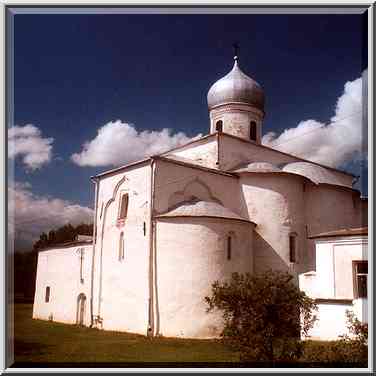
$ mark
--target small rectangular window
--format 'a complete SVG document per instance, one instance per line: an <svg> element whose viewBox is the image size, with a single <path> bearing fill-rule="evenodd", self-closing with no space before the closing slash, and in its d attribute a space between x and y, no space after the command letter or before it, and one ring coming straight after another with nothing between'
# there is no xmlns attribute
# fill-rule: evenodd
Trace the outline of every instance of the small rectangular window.
<svg viewBox="0 0 376 376"><path fill-rule="evenodd" d="M357 298L367 298L367 290L368 268L368 261L353 261L353 270L354 292L354 297Z"/></svg>
<svg viewBox="0 0 376 376"><path fill-rule="evenodd" d="M289 258L291 263L295 263L296 261L296 235L290 235L289 238Z"/></svg>
<svg viewBox="0 0 376 376"><path fill-rule="evenodd" d="M251 121L250 124L250 139L254 141L256 141L257 135L257 126L255 121Z"/></svg>
<svg viewBox="0 0 376 376"><path fill-rule="evenodd" d="M119 214L118 218L120 219L124 219L127 217L128 205L128 194L123 194L121 197L120 207Z"/></svg>
<svg viewBox="0 0 376 376"><path fill-rule="evenodd" d="M218 120L216 123L216 131L218 132L222 132L223 130L223 122L222 120Z"/></svg>
<svg viewBox="0 0 376 376"><path fill-rule="evenodd" d="M124 234L122 231L119 238L119 253L118 257L119 261L122 261L124 258Z"/></svg>
<svg viewBox="0 0 376 376"><path fill-rule="evenodd" d="M232 252L232 238L233 237L229 236L227 238L227 260L231 260Z"/></svg>
<svg viewBox="0 0 376 376"><path fill-rule="evenodd" d="M45 296L45 302L49 302L50 298L50 287L48 286L46 287Z"/></svg>

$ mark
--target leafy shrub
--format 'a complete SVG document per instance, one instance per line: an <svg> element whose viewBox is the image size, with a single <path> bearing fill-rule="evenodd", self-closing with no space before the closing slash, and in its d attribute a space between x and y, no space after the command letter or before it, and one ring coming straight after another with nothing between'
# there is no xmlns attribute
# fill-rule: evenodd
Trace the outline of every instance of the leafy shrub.
<svg viewBox="0 0 376 376"><path fill-rule="evenodd" d="M336 341L305 341L303 346L302 355L299 361L310 364L314 364L316 363L321 366L346 366L367 367L367 352L364 352L365 349L352 342L345 341L341 339Z"/></svg>
<svg viewBox="0 0 376 376"><path fill-rule="evenodd" d="M301 292L293 281L293 276L284 272L270 271L254 275L234 273L230 281L221 283L217 281L212 284L212 297L205 297L209 311L216 309L221 310L224 320L224 328L222 334L222 339L240 352L242 361L286 361L297 360L302 354L302 344L300 340L301 331L306 335L316 319L312 312L316 307L314 301Z"/></svg>
<svg viewBox="0 0 376 376"><path fill-rule="evenodd" d="M368 340L368 325L359 321L351 311L346 311L347 321L347 326L352 336L343 335L341 339L336 341L306 341L304 344L302 356L300 360L304 362L313 363L329 363L336 366L343 365L347 366L351 365L359 367L367 367L368 352L368 348L367 344Z"/></svg>
<svg viewBox="0 0 376 376"><path fill-rule="evenodd" d="M347 327L349 331L353 336L354 337L348 337L350 336L344 334L343 339L349 341L356 341L366 346L368 345L368 325L367 323L363 323L358 320L353 312L349 310L346 311L347 323Z"/></svg>

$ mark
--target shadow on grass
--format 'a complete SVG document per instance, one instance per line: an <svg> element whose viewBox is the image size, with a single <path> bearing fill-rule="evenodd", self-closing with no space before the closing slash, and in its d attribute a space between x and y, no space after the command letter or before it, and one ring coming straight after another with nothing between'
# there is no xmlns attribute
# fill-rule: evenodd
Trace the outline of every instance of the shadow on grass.
<svg viewBox="0 0 376 376"><path fill-rule="evenodd" d="M15 339L14 346L14 350L15 354L20 355L37 355L46 354L50 352L54 347L55 346L32 342L25 342L21 340L17 339Z"/></svg>

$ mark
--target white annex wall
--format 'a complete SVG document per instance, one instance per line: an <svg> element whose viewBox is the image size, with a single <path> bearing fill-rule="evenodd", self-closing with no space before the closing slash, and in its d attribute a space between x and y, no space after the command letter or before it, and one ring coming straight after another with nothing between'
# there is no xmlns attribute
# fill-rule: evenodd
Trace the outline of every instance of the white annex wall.
<svg viewBox="0 0 376 376"><path fill-rule="evenodd" d="M363 221L361 201L355 192L327 185L321 184L317 186L310 185L308 188L306 202L307 219L309 227L309 235L315 235L324 232L336 230L343 228L353 228L362 227L366 225Z"/></svg>
<svg viewBox="0 0 376 376"><path fill-rule="evenodd" d="M94 288L94 315L102 318L102 329L134 332L143 334L147 333L149 292L148 286L150 214L150 176L151 169L149 163L135 168L130 168L118 173L103 177L99 182L97 228L95 251ZM118 223L121 194L129 194L128 213L124 223ZM124 259L119 260L120 235L123 231L124 239Z"/></svg>
<svg viewBox="0 0 376 376"><path fill-rule="evenodd" d="M38 252L38 258L36 282L36 287L33 310L33 318L38 319L57 321L72 324L76 323L77 317L77 304L79 294L85 294L86 298L84 313L84 325L90 325L90 309L89 305L90 297L92 245L77 245L52 249ZM80 249L84 249L82 272L83 281L81 281L80 274ZM50 289L50 298L48 302L45 301L47 285Z"/></svg>
<svg viewBox="0 0 376 376"><path fill-rule="evenodd" d="M352 260L368 260L368 243L366 238L352 237L346 238L339 238L318 240L316 243L316 271L299 275L300 288L309 296L318 300L318 317L319 319L311 330L309 334L312 338L324 339L328 340L337 339L339 335L349 334L346 323L346 310L350 310L354 312L360 321L367 322L367 299L362 298L354 299L353 272Z"/></svg>
<svg viewBox="0 0 376 376"><path fill-rule="evenodd" d="M358 195L354 194L351 190L347 190L327 185L320 185L316 186L310 185L307 188L305 198L305 209L307 224L307 232L309 237L321 233L346 228L356 228L366 226L363 213L364 209ZM312 240L308 240L308 253L309 257L308 264L310 270L314 270L316 261L315 256L315 242Z"/></svg>
<svg viewBox="0 0 376 376"><path fill-rule="evenodd" d="M317 313L318 320L310 331L309 333L310 339L325 340L338 340L341 335L349 334L346 325L346 310L352 310L352 304L334 303L322 303L318 304L318 309Z"/></svg>
<svg viewBox="0 0 376 376"><path fill-rule="evenodd" d="M159 219L157 223L156 245L157 315L159 319L159 334L166 336L197 338L210 338L219 336L222 329L222 319L220 313L206 314L207 305L204 300L205 296L209 296L211 292L211 286L214 281L229 279L233 272L246 273L253 273L252 233L254 226L249 223L223 219L201 218L169 218ZM231 233L231 259L227 260L227 237Z"/></svg>

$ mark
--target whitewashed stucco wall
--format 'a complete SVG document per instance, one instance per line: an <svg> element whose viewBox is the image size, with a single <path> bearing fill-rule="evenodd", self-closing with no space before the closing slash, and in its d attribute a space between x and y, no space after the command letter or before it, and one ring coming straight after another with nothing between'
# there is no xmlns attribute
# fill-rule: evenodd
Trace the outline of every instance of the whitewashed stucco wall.
<svg viewBox="0 0 376 376"><path fill-rule="evenodd" d="M254 227L252 224L232 220L201 218L169 218L159 219L157 223L156 246L156 271L159 323L159 334L166 336L197 338L210 338L219 336L222 326L222 321L220 313L206 314L207 306L203 297L210 295L212 283L217 280L222 280L230 278L233 272L253 272L252 231ZM232 233L232 250L231 259L227 260L227 235Z"/></svg>
<svg viewBox="0 0 376 376"><path fill-rule="evenodd" d="M79 294L83 293L86 297L85 315L84 324L90 326L90 309L89 304L90 294L92 245L82 245L78 244L73 246L57 248L39 252L38 257L35 295L33 309L33 318L47 320L51 319L55 321L72 324L76 323L77 315L77 302ZM84 254L82 268L83 283L81 283L80 276L80 254L78 250L84 248ZM49 303L45 301L47 285L50 287L50 296Z"/></svg>
<svg viewBox="0 0 376 376"><path fill-rule="evenodd" d="M247 142L229 136L225 134L221 134L219 137L219 168L223 170L230 170L237 167L239 164L247 162L268 162L277 165L295 162L301 162L302 160L291 155L285 154L267 147L264 147L251 142ZM352 187L352 176L332 169L328 169L335 179L345 186Z"/></svg>
<svg viewBox="0 0 376 376"><path fill-rule="evenodd" d="M294 273L305 268L306 257L305 252L306 231L305 227L303 179L299 177L274 174L256 174L242 174L240 182L247 212L242 214L258 224L255 230L254 248L255 258L255 270L259 272L268 269L286 270ZM296 233L297 249L297 260L296 264L291 264L289 258L289 233Z"/></svg>
<svg viewBox="0 0 376 376"><path fill-rule="evenodd" d="M331 303L324 303L318 304L318 310L316 313L318 320L310 331L308 339L321 340L337 340L342 335L349 334L346 325L346 310L351 309L352 305L348 304L338 303L333 302Z"/></svg>
<svg viewBox="0 0 376 376"><path fill-rule="evenodd" d="M311 277L303 275L301 276L304 289L317 298L334 299L354 299L353 288L353 279L352 260L368 260L368 244L367 240L357 237L350 237L341 239L321 240L316 241L316 271Z"/></svg>
<svg viewBox="0 0 376 376"><path fill-rule="evenodd" d="M352 228L361 227L365 225L362 221L362 205L359 196L354 191L342 189L334 186L320 184L317 186L309 186L307 190L306 207L306 211L311 214L307 217L309 228L309 234L312 235L343 228Z"/></svg>
<svg viewBox="0 0 376 376"><path fill-rule="evenodd" d="M95 250L94 291L94 315L102 317L102 329L134 332L143 334L147 334L149 289L148 288L150 214L150 175L151 171L150 164L128 169L120 173L104 177L99 181L97 231ZM121 193L129 193L128 213L124 224L117 224ZM121 232L124 232L124 259L119 262L119 241ZM124 176L125 180L119 185L116 193L114 189ZM106 212L105 206L113 196L115 200L109 204ZM102 202L104 208L100 216Z"/></svg>
<svg viewBox="0 0 376 376"><path fill-rule="evenodd" d="M336 339L341 335L349 334L346 324L346 310L350 310L354 312L360 321L367 322L368 320L367 309L368 311L367 299L362 298L354 299L353 273L352 260L368 260L368 243L366 237L345 237L342 238L316 240L316 272L311 272L299 275L300 289L305 292L309 296L318 300L318 317L319 319L309 333L312 338L323 339L327 340Z"/></svg>
<svg viewBox="0 0 376 376"><path fill-rule="evenodd" d="M216 135L213 135L189 145L186 147L182 147L176 150L166 153L166 156L176 156L190 161L190 163L215 169L218 168L217 162L218 160L218 145Z"/></svg>
<svg viewBox="0 0 376 376"><path fill-rule="evenodd" d="M221 134L219 137L219 165L221 170L229 170L238 166L239 164L252 161L256 161L267 162L275 164L286 163L298 161L298 159L291 156L285 155L271 149L265 148L251 142L248 142L234 138L225 134Z"/></svg>
<svg viewBox="0 0 376 376"><path fill-rule="evenodd" d="M309 185L306 190L305 199L305 208L307 223L308 236L310 236L329 231L337 230L343 228L353 228L362 227L367 225L364 221L364 214L365 206L363 206L359 197L355 192L327 185ZM315 244L314 240L308 240L307 247L309 269L314 271L316 262L315 253Z"/></svg>
<svg viewBox="0 0 376 376"><path fill-rule="evenodd" d="M231 104L222 105L210 111L210 124L211 122L210 130L213 134L216 130L216 122L220 119L223 123L223 132L249 140L250 136L250 125L251 121L255 121L257 125L256 128L256 142L260 142L262 134L262 127L263 113L259 110L249 105L238 103L233 103Z"/></svg>
<svg viewBox="0 0 376 376"><path fill-rule="evenodd" d="M192 195L204 200L208 200L217 199L221 201L222 205L238 214L240 213L241 200L240 200L238 180L236 177L226 176L168 162L164 161L156 161L156 167L155 190L155 209L156 213L162 213L168 210L172 206L189 199Z"/></svg>
<svg viewBox="0 0 376 376"><path fill-rule="evenodd" d="M306 240L307 235L346 227L361 227L362 217L360 208L364 206L352 191L324 185L315 186L302 177L291 175L265 174L246 174L239 177L225 175L157 159L155 165L154 215L162 213L181 202L195 197L207 201L217 201L235 213L256 223L256 233L250 225L237 223L235 230L244 241L232 245L234 250L244 252L252 250L252 261L247 262L249 255L245 253L241 264L232 263L241 271L260 271L272 268L298 273L313 269L316 262L313 240ZM148 325L150 290L150 209L151 171L150 160L140 164L100 177L98 184L98 205L96 215L96 236L94 248L93 315L100 318L99 327L104 329L124 331L146 334ZM211 325L202 312L201 298L214 279L222 278L228 270L222 269L216 259L221 252L223 243L218 233L224 234L234 223L221 222L197 223L187 220L183 223L160 220L157 226L156 256L158 279L160 334L193 337L211 337L218 333L218 321ZM78 288L75 284L74 267L76 260L64 249L64 254L60 255L60 249L45 252L46 258L40 256L34 312L35 317L48 319L52 313L54 320L73 323L76 319ZM278 163L292 162L294 158L222 135L215 135L193 147L177 151L177 156L195 159L195 163L213 167L217 160L217 136L220 141L221 168L229 168L250 159ZM129 193L128 215L125 223L117 222L122 193ZM297 233L297 263L289 264L289 233ZM88 274L85 278L86 312L85 324L90 322L90 287ZM61 301L71 301L61 306L54 299L54 291L67 282L67 277L72 285L65 286ZM45 305L44 300L46 277L51 279L51 301ZM119 242L120 232L124 232L125 258L119 261ZM185 309L200 320L187 321L181 333L181 317L186 317ZM192 289L192 276L198 285L187 298L184 294ZM180 276L180 270L187 270L191 277L187 278L189 274ZM92 262L88 251L84 263ZM56 276L47 271L57 269ZM173 278L180 278L177 283L173 284ZM187 242L181 247L175 247L182 242ZM176 295L179 290L184 299ZM188 310L187 302L193 307Z"/></svg>

